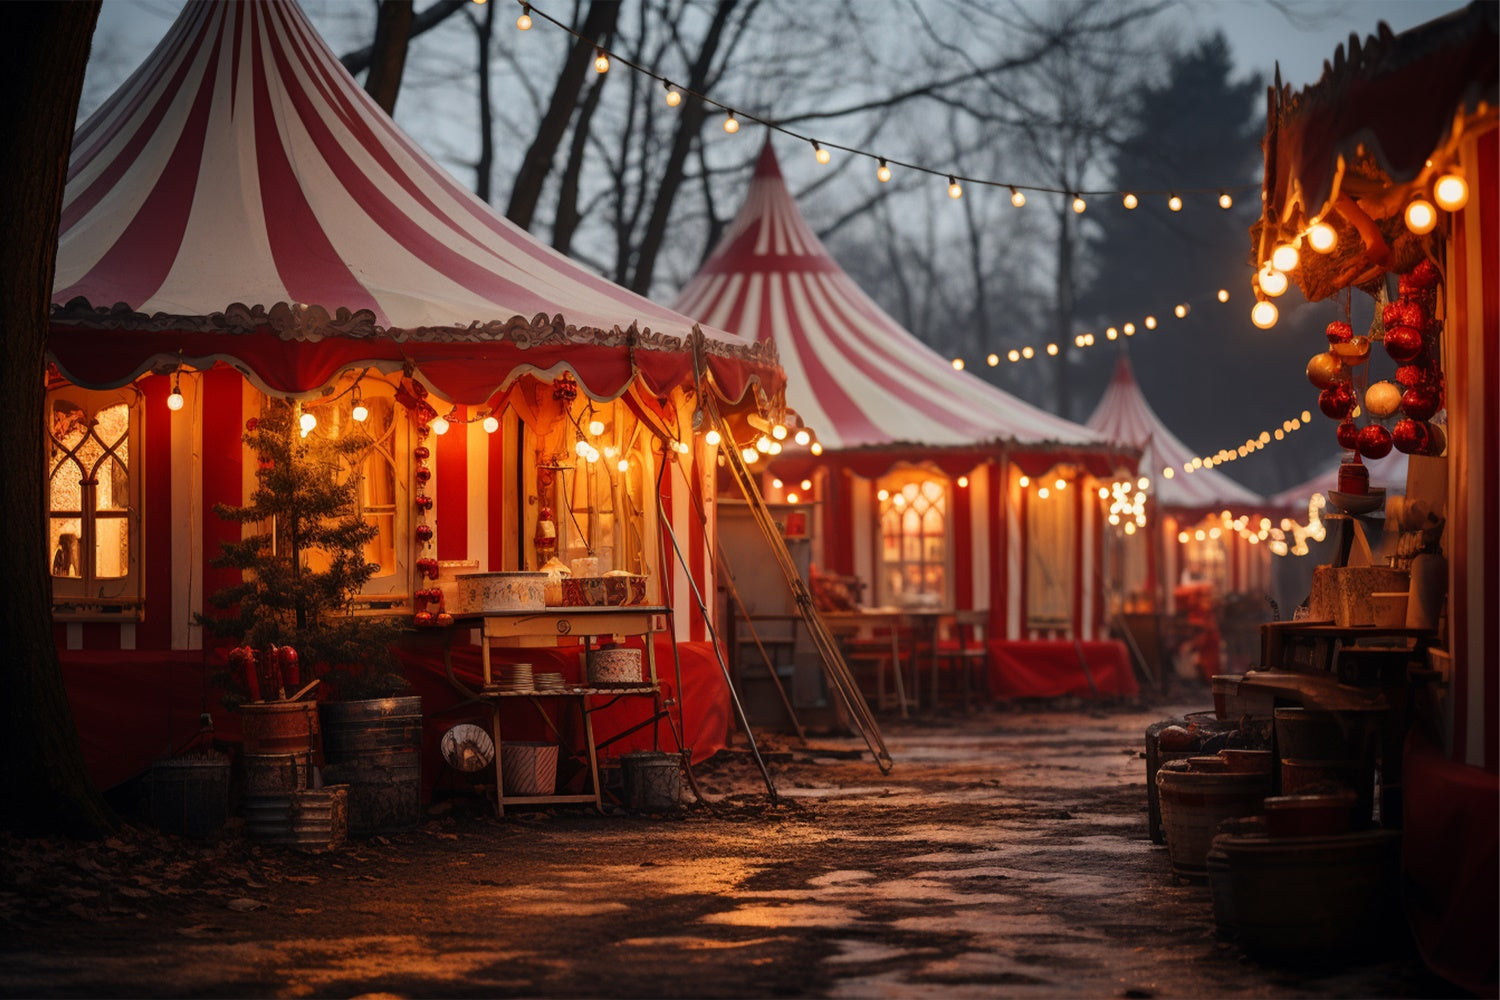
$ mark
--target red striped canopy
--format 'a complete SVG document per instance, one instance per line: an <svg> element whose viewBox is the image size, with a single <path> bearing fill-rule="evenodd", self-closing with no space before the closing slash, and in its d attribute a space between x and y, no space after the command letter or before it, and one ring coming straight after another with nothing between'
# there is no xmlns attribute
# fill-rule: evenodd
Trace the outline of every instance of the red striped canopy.
<svg viewBox="0 0 1500 1000"><path fill-rule="evenodd" d="M268 391L294 395L321 389L344 369L368 364L383 370L413 369L451 402L481 404L521 374L552 375L569 368L595 397L613 397L639 376L658 397L710 371L721 394L736 401L754 386L773 398L782 383L773 348L718 331L702 331L692 320L606 281L545 246L470 193L402 132L362 90L290 0L189 4L145 64L76 132L62 218L48 352L60 371L74 383L97 388L122 384L150 369L229 362Z"/></svg>
<svg viewBox="0 0 1500 1000"><path fill-rule="evenodd" d="M710 324L752 335L758 342L775 344L787 378L787 403L813 427L826 450L913 445L928 449L973 449L975 445L994 443L1024 449L1110 451L1101 435L1021 401L969 373L960 371L889 317L839 266L803 219L785 184L769 141L762 149L746 200L709 260L686 286L673 306Z"/></svg>
<svg viewBox="0 0 1500 1000"><path fill-rule="evenodd" d="M1087 422L1088 426L1116 441L1142 448L1141 472L1151 478L1158 503L1163 509L1199 512L1216 512L1227 508L1239 512L1263 509L1267 506L1265 499L1215 468L1199 468L1191 472L1183 471L1196 454L1171 433L1150 406L1136 381L1127 355L1122 352L1108 386Z"/></svg>

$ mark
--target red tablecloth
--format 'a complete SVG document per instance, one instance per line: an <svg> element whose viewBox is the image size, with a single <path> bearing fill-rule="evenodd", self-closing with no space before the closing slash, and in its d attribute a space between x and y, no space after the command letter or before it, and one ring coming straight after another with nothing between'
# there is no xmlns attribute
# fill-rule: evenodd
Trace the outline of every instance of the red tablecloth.
<svg viewBox="0 0 1500 1000"><path fill-rule="evenodd" d="M1138 689L1125 645L1118 641L1028 640L991 640L988 644L990 652L990 690L995 698L1054 697L1068 695L1084 697L1119 697L1136 695Z"/></svg>

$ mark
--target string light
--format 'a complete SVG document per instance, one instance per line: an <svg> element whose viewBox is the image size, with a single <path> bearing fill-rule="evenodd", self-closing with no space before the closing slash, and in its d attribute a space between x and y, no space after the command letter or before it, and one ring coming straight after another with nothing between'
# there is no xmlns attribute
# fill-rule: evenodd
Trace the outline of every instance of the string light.
<svg viewBox="0 0 1500 1000"><path fill-rule="evenodd" d="M533 13L575 38L596 46L596 68L603 73L611 60L622 62L630 69L667 85L669 106L678 106L670 95L676 88L650 69L595 44L592 39L586 39L577 31L543 11L534 9L530 3L522 3L522 15L517 21L518 30L530 29ZM1013 193L1013 200L1018 207L1024 204L1024 196L1018 189L1023 186L1033 191L1063 194L1076 199L1088 195L1106 195L1123 193L1109 190L1073 191L1041 185L1017 185L1010 182L969 178L972 183L995 187L1009 187ZM736 113L726 105L703 93L688 90L704 104L724 110L727 115L724 125L725 133L734 134L740 128ZM779 124L774 119L748 114L742 116L773 131L808 142L812 137L798 133ZM1247 184L1232 188L1197 188L1172 193L1175 198L1185 193L1216 195L1222 205L1231 190L1248 190L1252 186ZM905 168L937 176L945 176L947 171L904 161L888 161ZM839 146L852 155L883 161L887 159L865 150ZM1127 208L1135 208L1135 194L1169 193L1146 191L1127 195ZM605 64L602 69L597 65L601 59Z"/></svg>
<svg viewBox="0 0 1500 1000"><path fill-rule="evenodd" d="M485 417L482 422L483 428L487 434L494 434L499 428L499 420L492 414Z"/></svg>
<svg viewBox="0 0 1500 1000"><path fill-rule="evenodd" d="M800 429L795 432L793 439L795 443L801 446L807 446L811 441L811 433L805 429Z"/></svg>
<svg viewBox="0 0 1500 1000"><path fill-rule="evenodd" d="M1233 204L1233 199L1231 195L1227 192L1221 192L1218 199L1218 203L1221 209L1228 210L1232 208Z"/></svg>
<svg viewBox="0 0 1500 1000"><path fill-rule="evenodd" d="M891 177L891 171L884 158L878 159L878 166L876 174L878 180L882 183L888 182Z"/></svg>
<svg viewBox="0 0 1500 1000"><path fill-rule="evenodd" d="M669 81L663 80L663 85L666 91L665 101L668 106L674 108L680 105L682 98L681 92Z"/></svg>
<svg viewBox="0 0 1500 1000"><path fill-rule="evenodd" d="M1285 274L1270 263L1266 263L1257 274L1256 281L1260 290L1270 297L1277 297L1283 294L1288 288L1288 280Z"/></svg>
<svg viewBox="0 0 1500 1000"><path fill-rule="evenodd" d="M299 418L299 426L302 438L308 436L317 425L317 419L315 415L310 412L303 412Z"/></svg>
<svg viewBox="0 0 1500 1000"><path fill-rule="evenodd" d="M1218 301L1222 303L1227 303L1230 296L1229 290L1221 288L1217 294Z"/></svg>
<svg viewBox="0 0 1500 1000"><path fill-rule="evenodd" d="M1174 193L1169 196L1168 205L1169 209L1173 212L1180 212L1183 206L1182 198Z"/></svg>
<svg viewBox="0 0 1500 1000"><path fill-rule="evenodd" d="M587 429L590 436L597 437L601 435L605 429L605 424L597 418L589 422Z"/></svg>
<svg viewBox="0 0 1500 1000"><path fill-rule="evenodd" d="M604 50L600 47L596 47L595 52L594 67L597 73L602 74L606 73L610 67L610 62Z"/></svg>
<svg viewBox="0 0 1500 1000"><path fill-rule="evenodd" d="M1132 193L1126 193L1123 198L1123 204L1125 209L1132 210L1138 206L1138 199L1136 195Z"/></svg>
<svg viewBox="0 0 1500 1000"><path fill-rule="evenodd" d="M1253 324L1260 329L1269 329L1275 325L1278 320L1278 311L1275 305L1269 301L1262 299L1253 306L1251 312L1251 319Z"/></svg>
<svg viewBox="0 0 1500 1000"><path fill-rule="evenodd" d="M180 370L174 370L172 389L166 401L167 408L172 411L180 411L184 405L184 398L181 392L179 382L180 374Z"/></svg>
<svg viewBox="0 0 1500 1000"><path fill-rule="evenodd" d="M717 447L720 443L722 439L720 433L715 429L710 429L704 436L705 443L711 447Z"/></svg>
<svg viewBox="0 0 1500 1000"><path fill-rule="evenodd" d="M1413 234L1424 235L1431 232L1435 227L1437 220L1436 212L1432 204L1419 196L1409 203L1405 211L1405 220L1407 227Z"/></svg>
<svg viewBox="0 0 1500 1000"><path fill-rule="evenodd" d="M827 165L831 159L831 155L828 150L823 148L816 140L812 140L811 144L813 148L815 160L820 164Z"/></svg>
<svg viewBox="0 0 1500 1000"><path fill-rule="evenodd" d="M787 428L782 424L777 423L771 429L771 435L774 440L781 441L785 440L788 434Z"/></svg>
<svg viewBox="0 0 1500 1000"><path fill-rule="evenodd" d="M961 371L965 369L965 361L961 358L954 358L951 363L954 370Z"/></svg>
<svg viewBox="0 0 1500 1000"><path fill-rule="evenodd" d="M820 442L814 441L810 447L811 454L815 456L819 456L823 453L823 448Z"/></svg>
<svg viewBox="0 0 1500 1000"><path fill-rule="evenodd" d="M1020 208L1025 206L1026 202L1026 197L1024 193L1014 186L1010 186L1011 196L1011 201L1014 207Z"/></svg>
<svg viewBox="0 0 1500 1000"><path fill-rule="evenodd" d="M1308 242L1315 251L1322 254L1330 253L1337 245L1337 234L1333 227L1325 222L1320 221L1313 224L1308 231Z"/></svg>
<svg viewBox="0 0 1500 1000"><path fill-rule="evenodd" d="M1300 260L1300 255L1294 244L1283 244L1276 247L1273 253L1271 262L1275 269L1284 273L1292 271L1297 267Z"/></svg>
<svg viewBox="0 0 1500 1000"><path fill-rule="evenodd" d="M948 194L950 198L957 199L961 197L963 192L961 186L953 175L948 175Z"/></svg>
<svg viewBox="0 0 1500 1000"><path fill-rule="evenodd" d="M1188 315L1189 307L1186 303L1180 303L1175 306L1173 311L1175 316L1180 319L1184 318Z"/></svg>
<svg viewBox="0 0 1500 1000"><path fill-rule="evenodd" d="M811 491L813 485L810 479L803 479L799 484L801 489L805 492Z"/></svg>
<svg viewBox="0 0 1500 1000"><path fill-rule="evenodd" d="M1469 195L1468 185L1462 175L1450 172L1439 177L1434 187L1434 200L1439 207L1449 212L1457 212L1466 205Z"/></svg>
<svg viewBox="0 0 1500 1000"><path fill-rule="evenodd" d="M1083 197L1079 194L1075 193L1073 197L1071 205L1072 209L1075 214L1082 214L1086 209L1086 203Z"/></svg>

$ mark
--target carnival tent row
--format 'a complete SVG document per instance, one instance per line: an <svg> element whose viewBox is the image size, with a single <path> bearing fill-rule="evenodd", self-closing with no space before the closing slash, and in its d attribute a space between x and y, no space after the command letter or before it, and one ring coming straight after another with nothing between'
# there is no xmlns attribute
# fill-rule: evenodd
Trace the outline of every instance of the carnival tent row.
<svg viewBox="0 0 1500 1000"><path fill-rule="evenodd" d="M348 423L361 402L373 443L362 462L364 514L379 523L378 572L362 595L369 607L413 615L433 562L474 571L538 569L538 540L555 528L559 555L604 549L616 568L647 576L651 602L672 612L667 644L683 663L688 740L701 757L724 742L728 702L694 591L711 591L712 528L696 515L715 460L691 420L708 397L733 416L779 417L783 382L774 347L703 325L598 278L513 225L454 180L375 106L290 0L188 4L152 55L76 132L65 197L47 351L51 365L48 551L82 540L77 562L54 569L55 635L92 771L106 788L193 734L209 698L202 679L223 656L192 622L206 596L239 576L212 563L221 541L239 538L240 526L214 516L214 504L242 505L256 479L240 435L274 398L295 400L323 434ZM436 653L407 656L431 717L458 696L432 675ZM587 525L567 514L583 484L616 504L590 502ZM619 451L619 461L589 462L573 453L579 439ZM651 729L616 749L653 742ZM550 469L571 485L546 488ZM538 512L557 503L553 522Z"/></svg>
<svg viewBox="0 0 1500 1000"><path fill-rule="evenodd" d="M989 645L999 666L992 674L997 693L1011 695L1090 694L1089 671L1100 694L1127 693L1135 686L1123 645L1108 638L1099 570L1105 527L1097 487L1134 477L1137 451L1020 400L946 360L893 320L850 278L812 231L788 190L769 140L761 150L745 200L714 251L676 299L673 307L715 327L734 330L775 349L787 376L787 404L817 435L818 454L792 447L773 459L760 481L768 500L796 500L812 511L815 571L860 582L866 606L973 608L987 612ZM1090 661L1081 671L1074 640L1082 642Z"/></svg>

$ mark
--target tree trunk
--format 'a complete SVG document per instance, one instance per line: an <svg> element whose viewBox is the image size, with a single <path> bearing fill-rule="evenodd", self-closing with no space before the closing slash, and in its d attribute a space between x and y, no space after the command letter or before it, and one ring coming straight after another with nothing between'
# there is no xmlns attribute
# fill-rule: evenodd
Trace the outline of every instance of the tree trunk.
<svg viewBox="0 0 1500 1000"><path fill-rule="evenodd" d="M478 124L480 131L480 151L476 166L476 195L486 203L490 203L494 156L494 132L491 90L491 44L493 33L494 3L485 3L481 19L468 14L468 19L476 34L478 49Z"/></svg>
<svg viewBox="0 0 1500 1000"><path fill-rule="evenodd" d="M580 108L573 132L568 161L564 171L553 224L552 246L563 254L570 254L571 240L582 218L578 205L579 186L588 142L591 121L600 101L605 80L601 78L593 82Z"/></svg>
<svg viewBox="0 0 1500 1000"><path fill-rule="evenodd" d="M370 66L364 89L387 114L393 116L402 76L412 27L413 15L413 0L381 0L378 10L376 29Z"/></svg>
<svg viewBox="0 0 1500 1000"><path fill-rule="evenodd" d="M506 212L508 218L522 228L529 229L547 176L551 169L553 156L561 143L587 73L592 69L594 50L599 41L613 30L620 6L617 0L593 0L559 76L548 107L519 169Z"/></svg>
<svg viewBox="0 0 1500 1000"><path fill-rule="evenodd" d="M718 0L712 23L690 69L687 88L669 156L636 258L636 268L628 287L642 295L649 295L654 275L655 262L664 241L671 210L684 176L683 170L693 143L698 138L706 113L702 100L693 95L704 92L723 32L739 0Z"/></svg>
<svg viewBox="0 0 1500 1000"><path fill-rule="evenodd" d="M0 822L15 832L97 836L114 828L118 822L86 772L54 642L49 569L44 546L44 386L48 309L55 268L60 216L74 121L100 1L67 3L31 2L0 4L0 84L6 97L0 118L10 145L0 164L0 224L7 237L0 241L0 424L0 499L6 512L0 526L0 574L10 591L0 612L0 682L5 694L0 700Z"/></svg>
<svg viewBox="0 0 1500 1000"><path fill-rule="evenodd" d="M472 0L440 0L414 16L410 21L406 32L404 45L439 24L449 16L467 6ZM370 68L375 59L376 43L345 54L339 60L352 75ZM377 44L379 37L379 31L377 27Z"/></svg>
<svg viewBox="0 0 1500 1000"><path fill-rule="evenodd" d="M1072 383L1069 360L1075 302L1074 277L1073 273L1074 259L1071 198L1059 197L1055 301L1056 338L1061 354L1060 363L1056 367L1056 412L1066 419L1072 420Z"/></svg>

